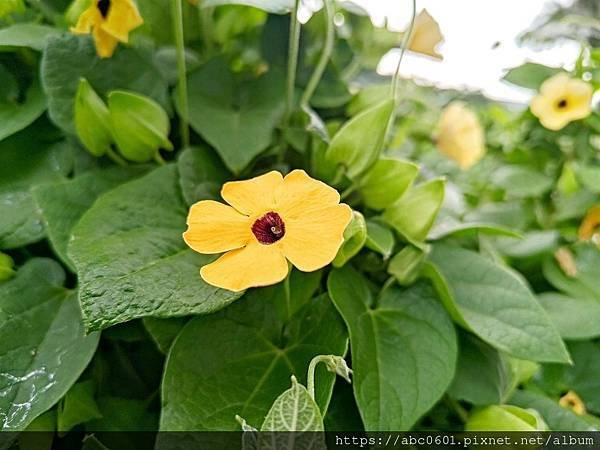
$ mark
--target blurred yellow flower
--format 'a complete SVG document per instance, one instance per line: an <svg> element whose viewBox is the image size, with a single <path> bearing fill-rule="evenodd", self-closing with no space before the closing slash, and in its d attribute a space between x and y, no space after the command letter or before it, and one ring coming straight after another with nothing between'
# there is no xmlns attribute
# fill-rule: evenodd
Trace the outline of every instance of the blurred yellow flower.
<svg viewBox="0 0 600 450"><path fill-rule="evenodd" d="M571 410L575 413L579 415L586 415L586 409L584 404L580 397L573 391L568 391L564 396L560 398L559 402L560 406Z"/></svg>
<svg viewBox="0 0 600 450"><path fill-rule="evenodd" d="M105 58L111 57L115 50L119 42L128 43L128 36L131 31L143 24L143 20L133 0L92 0L92 4L81 14L76 25L70 30L76 34L93 34L97 52L100 57Z"/></svg>
<svg viewBox="0 0 600 450"><path fill-rule="evenodd" d="M540 121L545 128L556 131L561 129L571 122L589 116L591 112L591 103L593 92L592 86L588 83L579 79L572 78L567 74L561 72L544 81L541 86L538 94L532 100L530 106L531 111Z"/></svg>
<svg viewBox="0 0 600 450"><path fill-rule="evenodd" d="M467 170L478 162L485 155L485 141L484 132L475 113L462 102L454 101L447 106L442 112L438 125L436 140L439 150L444 154L455 161L463 170Z"/></svg>
<svg viewBox="0 0 600 450"><path fill-rule="evenodd" d="M580 226L579 231L579 239L586 241L590 241L594 243L600 247L600 205L595 205L588 211Z"/></svg>
<svg viewBox="0 0 600 450"><path fill-rule="evenodd" d="M424 54L438 59L442 59L442 56L435 49L437 45L441 43L444 39L440 29L439 25L429 13L424 8L418 15L415 20L413 31L408 48L410 50L414 52Z"/></svg>
<svg viewBox="0 0 600 450"><path fill-rule="evenodd" d="M197 252L205 254L226 253L215 261L201 268L200 275L209 284L236 292L252 287L271 285L282 281L288 274L288 260L301 271L310 272L324 267L333 260L344 240L343 234L352 217L352 212L349 206L340 203L340 196L336 190L321 182L310 177L302 170L295 170L284 177L277 170L248 180L225 183L220 194L229 205L210 200L201 201L191 206L187 220L188 228L183 237L188 246Z"/></svg>

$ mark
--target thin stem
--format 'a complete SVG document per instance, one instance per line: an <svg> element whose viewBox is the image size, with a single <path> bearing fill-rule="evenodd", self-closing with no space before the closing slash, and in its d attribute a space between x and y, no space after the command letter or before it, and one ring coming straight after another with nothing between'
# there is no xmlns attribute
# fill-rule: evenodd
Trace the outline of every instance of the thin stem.
<svg viewBox="0 0 600 450"><path fill-rule="evenodd" d="M202 34L202 39L205 46L206 53L208 56L212 55L213 50L212 29L212 17L214 8L210 7L204 8L200 6L198 9L198 13L201 26Z"/></svg>
<svg viewBox="0 0 600 450"><path fill-rule="evenodd" d="M452 398L448 395L447 394L444 398L445 402L449 407L453 409L456 414L463 423L466 423L468 420L468 413L459 403L459 402Z"/></svg>
<svg viewBox="0 0 600 450"><path fill-rule="evenodd" d="M391 93L396 103L398 101L398 97L397 93L399 81L399 75L401 63L406 50L410 42L410 39L413 31L416 15L416 0L412 0L412 14L410 24L403 37L401 51L394 75L392 80Z"/></svg>
<svg viewBox="0 0 600 450"><path fill-rule="evenodd" d="M304 107L308 105L322 77L331 56L334 47L335 31L333 17L333 9L332 0L324 0L326 20L326 28L325 43L319 60L304 92L300 104Z"/></svg>
<svg viewBox="0 0 600 450"><path fill-rule="evenodd" d="M106 154L112 161L121 166L127 166L128 164L126 160L116 153L113 149L109 147L106 153Z"/></svg>
<svg viewBox="0 0 600 450"><path fill-rule="evenodd" d="M289 43L287 73L287 90L285 112L283 122L284 127L287 126L293 108L296 73L297 71L300 35L301 28L297 18L300 0L295 0L295 5L291 17Z"/></svg>
<svg viewBox="0 0 600 450"><path fill-rule="evenodd" d="M27 2L35 9L39 11L45 19L54 24L58 24L59 15L54 8L53 8L40 0L28 0Z"/></svg>
<svg viewBox="0 0 600 450"><path fill-rule="evenodd" d="M188 147L190 143L189 122L188 96L187 93L187 75L185 55L185 48L183 24L183 13L182 0L172 0L173 27L176 49L178 81L178 89L181 119L180 121L181 139L184 147Z"/></svg>
<svg viewBox="0 0 600 450"><path fill-rule="evenodd" d="M346 199L348 196L355 192L358 187L357 185L353 183L346 189L341 193L340 198L342 200Z"/></svg>
<svg viewBox="0 0 600 450"><path fill-rule="evenodd" d="M310 396L315 400L315 370L317 365L321 362L325 362L332 358L330 355L318 355L312 359L309 365L307 376L307 389Z"/></svg>

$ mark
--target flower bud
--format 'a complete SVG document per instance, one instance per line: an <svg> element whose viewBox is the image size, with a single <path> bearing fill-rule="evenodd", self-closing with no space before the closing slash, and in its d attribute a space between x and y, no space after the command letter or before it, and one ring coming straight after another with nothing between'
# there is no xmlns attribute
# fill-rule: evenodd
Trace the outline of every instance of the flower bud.
<svg viewBox="0 0 600 450"><path fill-rule="evenodd" d="M2 0L0 3L0 19L14 13L21 13L25 11L25 5L23 0Z"/></svg>
<svg viewBox="0 0 600 450"><path fill-rule="evenodd" d="M12 259L9 255L0 252L0 281L4 281L10 279L15 273L14 268L13 270L14 263Z"/></svg>
<svg viewBox="0 0 600 450"><path fill-rule="evenodd" d="M348 367L346 362L344 358L340 356L334 355L329 355L329 359L324 361L326 366L329 371L338 375L345 379L349 383L351 383L350 375L352 374L352 370Z"/></svg>
<svg viewBox="0 0 600 450"><path fill-rule="evenodd" d="M114 91L109 94L108 103L113 134L116 143L122 155L128 160L136 162L146 162L155 157L160 147L172 151L174 147L168 139L170 127L169 117L162 107L151 99L136 93L121 91Z"/></svg>
<svg viewBox="0 0 600 450"><path fill-rule="evenodd" d="M334 267L341 267L360 251L366 242L367 236L367 231L366 222L362 214L356 211L353 211L352 219L344 231L344 241L335 258L332 263Z"/></svg>
<svg viewBox="0 0 600 450"><path fill-rule="evenodd" d="M86 149L94 156L99 157L103 155L109 150L113 140L110 125L110 117L108 108L86 79L81 77L75 99L75 124L77 135Z"/></svg>

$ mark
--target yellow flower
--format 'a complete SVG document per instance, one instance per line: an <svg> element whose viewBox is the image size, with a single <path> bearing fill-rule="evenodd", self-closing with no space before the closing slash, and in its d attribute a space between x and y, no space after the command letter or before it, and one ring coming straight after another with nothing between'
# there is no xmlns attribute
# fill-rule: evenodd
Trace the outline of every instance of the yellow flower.
<svg viewBox="0 0 600 450"><path fill-rule="evenodd" d="M571 410L575 413L579 415L586 415L586 409L584 404L580 397L573 391L568 391L564 396L560 398L559 403L561 407L567 408Z"/></svg>
<svg viewBox="0 0 600 450"><path fill-rule="evenodd" d="M465 170L470 168L482 158L485 153L485 143L483 130L475 113L463 103L455 100L444 109L438 124L438 130L436 138L437 145L440 151L447 156L456 161L459 166Z"/></svg>
<svg viewBox="0 0 600 450"><path fill-rule="evenodd" d="M586 241L590 241L594 243L600 247L600 205L595 205L588 211L579 229L579 239Z"/></svg>
<svg viewBox="0 0 600 450"><path fill-rule="evenodd" d="M568 74L562 72L544 81L541 86L538 94L532 100L530 106L531 112L539 119L541 124L546 128L552 130L560 130L572 121L584 118L590 115L591 111L591 103L593 92L592 86L588 83L579 79L570 78Z"/></svg>
<svg viewBox="0 0 600 450"><path fill-rule="evenodd" d="M430 56L438 59L442 59L442 56L436 51L435 47L444 40L438 23L434 19L427 11L425 8L418 15L415 20L413 31L408 48L412 51Z"/></svg>
<svg viewBox="0 0 600 450"><path fill-rule="evenodd" d="M187 220L188 228L183 237L188 246L199 253L208 254L227 252L212 263L201 268L200 275L209 284L233 291L241 291L250 287L266 286L282 281L288 274L288 260L301 271L310 272L324 267L333 260L343 242L343 234L353 215L349 206L340 203L340 196L336 190L310 177L302 170L294 170L284 178L279 172L273 171L249 180L225 183L220 194L229 205L210 200L200 201L191 207Z"/></svg>
<svg viewBox="0 0 600 450"><path fill-rule="evenodd" d="M129 33L134 29L143 24L143 20L135 4L132 0L92 0L91 6L84 11L79 18L76 26L70 30L76 34L88 34L92 31L98 55L103 58L111 57L115 50L119 42L127 43Z"/></svg>

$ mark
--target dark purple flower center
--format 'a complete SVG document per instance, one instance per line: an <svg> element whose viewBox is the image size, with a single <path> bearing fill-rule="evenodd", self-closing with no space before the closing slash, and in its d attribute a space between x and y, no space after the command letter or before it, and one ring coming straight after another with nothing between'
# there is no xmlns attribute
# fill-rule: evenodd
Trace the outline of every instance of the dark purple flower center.
<svg viewBox="0 0 600 450"><path fill-rule="evenodd" d="M106 18L107 15L110 8L111 2L111 0L97 0L97 5L98 9L103 17Z"/></svg>
<svg viewBox="0 0 600 450"><path fill-rule="evenodd" d="M569 102L565 99L562 99L557 102L557 106L559 109L563 109L563 108L567 107L568 103Z"/></svg>
<svg viewBox="0 0 600 450"><path fill-rule="evenodd" d="M252 231L259 242L265 245L273 244L285 236L285 225L281 217L275 212L268 212L256 220L252 226Z"/></svg>

